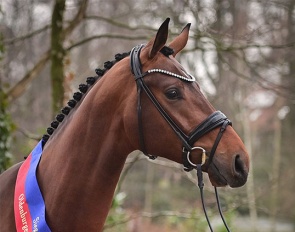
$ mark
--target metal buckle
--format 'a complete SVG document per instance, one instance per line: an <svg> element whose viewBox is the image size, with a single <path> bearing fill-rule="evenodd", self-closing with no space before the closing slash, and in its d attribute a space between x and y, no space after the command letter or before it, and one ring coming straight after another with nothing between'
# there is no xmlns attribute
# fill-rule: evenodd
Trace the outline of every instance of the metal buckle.
<svg viewBox="0 0 295 232"><path fill-rule="evenodd" d="M206 152L204 148L200 147L195 147L191 148L191 150L187 152L187 160L192 167L196 168L197 166L197 164L194 164L190 159L190 154L192 150L201 150L202 152L202 157L201 166L205 163L206 159Z"/></svg>

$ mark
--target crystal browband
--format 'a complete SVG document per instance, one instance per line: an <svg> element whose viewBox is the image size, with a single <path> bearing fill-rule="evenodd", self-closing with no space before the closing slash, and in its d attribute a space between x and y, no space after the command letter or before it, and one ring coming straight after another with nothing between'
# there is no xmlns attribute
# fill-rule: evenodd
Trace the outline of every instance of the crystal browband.
<svg viewBox="0 0 295 232"><path fill-rule="evenodd" d="M168 75L173 77L178 78L185 81L192 82L196 81L195 77L191 76L193 75L188 74L190 78L188 78L184 76L177 74L174 73L166 70L160 69L151 69L146 72L148 73L160 73Z"/></svg>

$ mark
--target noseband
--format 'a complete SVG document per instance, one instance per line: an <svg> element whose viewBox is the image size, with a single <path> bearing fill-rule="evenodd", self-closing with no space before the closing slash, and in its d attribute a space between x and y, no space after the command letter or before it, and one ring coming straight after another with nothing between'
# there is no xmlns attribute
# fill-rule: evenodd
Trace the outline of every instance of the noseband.
<svg viewBox="0 0 295 232"><path fill-rule="evenodd" d="M213 113L196 127L189 135L185 134L167 113L147 86L144 81L144 77L152 73L159 73L179 79L186 82L194 82L196 79L188 74L188 77L173 73L169 71L160 69L151 69L143 73L142 72L140 58L140 52L144 45L138 45L132 49L130 54L131 66L131 70L134 75L137 86L137 97L138 101L137 103L138 123L140 144L142 152L151 159L156 159L156 156L148 154L145 145L143 133L142 111L141 100L141 93L143 90L159 112L182 142L182 153L184 169L186 171L197 170L198 180L198 185L200 189L203 208L210 230L213 231L206 212L203 197L203 188L202 165L206 162L208 166L212 163L215 152L223 134L227 126L231 125L231 121L221 112L217 111ZM200 147L194 147L195 142L199 140L203 136L217 127L221 127L210 152L206 152L204 148ZM190 155L193 150L200 150L202 153L202 161L200 164L196 164L191 161ZM219 212L227 230L229 230L223 217L220 207L217 189L215 189Z"/></svg>

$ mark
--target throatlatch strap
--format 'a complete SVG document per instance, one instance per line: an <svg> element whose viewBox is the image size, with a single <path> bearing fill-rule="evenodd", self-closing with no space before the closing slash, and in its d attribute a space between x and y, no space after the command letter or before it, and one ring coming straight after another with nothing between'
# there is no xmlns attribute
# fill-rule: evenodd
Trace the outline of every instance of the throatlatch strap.
<svg viewBox="0 0 295 232"><path fill-rule="evenodd" d="M142 111L141 100L141 94L143 87L143 79L142 81L143 76L141 70L141 66L140 57L139 59L141 48L145 45L139 45L135 47L131 50L130 57L130 61L131 71L134 75L137 86L137 108L138 120L139 140L142 153L151 159L156 159L156 156L155 156L148 154L145 145L145 143L143 133Z"/></svg>

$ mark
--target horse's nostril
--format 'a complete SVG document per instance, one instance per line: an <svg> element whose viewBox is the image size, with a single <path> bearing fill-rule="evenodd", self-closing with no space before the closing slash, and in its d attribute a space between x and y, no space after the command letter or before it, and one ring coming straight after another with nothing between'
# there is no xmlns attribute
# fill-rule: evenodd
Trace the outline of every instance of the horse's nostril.
<svg viewBox="0 0 295 232"><path fill-rule="evenodd" d="M240 155L239 154L235 156L234 161L234 165L233 167L235 175L242 176L242 177L246 175L245 166L244 162L242 160L240 157Z"/></svg>

